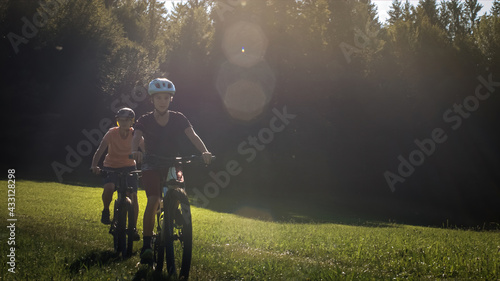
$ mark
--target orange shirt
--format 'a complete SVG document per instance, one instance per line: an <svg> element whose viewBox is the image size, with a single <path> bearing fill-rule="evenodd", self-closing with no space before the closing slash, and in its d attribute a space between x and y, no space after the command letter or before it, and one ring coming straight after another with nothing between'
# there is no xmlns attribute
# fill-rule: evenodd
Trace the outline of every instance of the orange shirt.
<svg viewBox="0 0 500 281"><path fill-rule="evenodd" d="M108 152L105 158L103 163L105 167L114 168L119 168L135 166L135 160L129 158L129 156L132 152L132 147L133 129L131 127L128 135L126 139L123 139L120 135L118 127L110 128L103 138L108 144Z"/></svg>

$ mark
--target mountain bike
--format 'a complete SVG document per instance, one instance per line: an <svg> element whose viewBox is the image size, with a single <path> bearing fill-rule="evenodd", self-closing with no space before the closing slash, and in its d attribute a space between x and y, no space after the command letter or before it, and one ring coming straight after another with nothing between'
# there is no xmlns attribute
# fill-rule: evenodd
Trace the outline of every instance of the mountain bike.
<svg viewBox="0 0 500 281"><path fill-rule="evenodd" d="M174 276L180 280L186 280L188 279L191 262L193 241L192 220L189 200L185 190L185 186L184 177L182 171L182 166L191 163L203 163L203 157L194 155L191 156L167 158L154 155L147 155L146 157L153 158L161 163L162 171L161 190L162 198L159 208L156 215L157 219L156 233L152 236L153 250L153 268L157 271L161 272L166 261L167 271L169 276ZM216 159L213 155L211 159Z"/></svg>
<svg viewBox="0 0 500 281"><path fill-rule="evenodd" d="M101 168L101 173L105 176L110 173L114 173L117 174L117 181L115 184L115 189L117 192L117 198L114 203L113 216L110 228L109 233L113 235L113 243L115 252L122 255L123 259L132 256L134 238L136 226L134 208L131 200L127 194L132 193L134 188L128 185L128 180L129 176L137 176L142 172L138 170L127 172L119 172L111 169ZM128 222L128 228L127 225L127 220Z"/></svg>

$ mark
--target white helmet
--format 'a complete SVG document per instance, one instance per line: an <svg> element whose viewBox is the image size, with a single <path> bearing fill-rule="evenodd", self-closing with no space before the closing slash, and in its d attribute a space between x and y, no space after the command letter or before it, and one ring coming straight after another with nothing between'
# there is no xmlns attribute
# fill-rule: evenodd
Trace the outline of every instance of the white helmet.
<svg viewBox="0 0 500 281"><path fill-rule="evenodd" d="M173 83L169 80L165 78L157 78L153 80L149 83L148 93L151 96L158 93L168 93L172 95L172 96L175 95L175 87Z"/></svg>
<svg viewBox="0 0 500 281"><path fill-rule="evenodd" d="M134 119L135 117L135 112L130 108L125 107L120 109L119 109L115 116L115 118L119 118L121 117L126 118L130 118Z"/></svg>

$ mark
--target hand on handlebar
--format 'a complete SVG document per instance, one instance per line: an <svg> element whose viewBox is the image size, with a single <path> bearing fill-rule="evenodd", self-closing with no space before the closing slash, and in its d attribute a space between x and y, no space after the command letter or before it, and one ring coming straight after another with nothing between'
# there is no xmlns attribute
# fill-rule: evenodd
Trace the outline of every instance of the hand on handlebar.
<svg viewBox="0 0 500 281"><path fill-rule="evenodd" d="M95 174L98 175L101 173L101 169L97 166L92 166L90 170Z"/></svg>
<svg viewBox="0 0 500 281"><path fill-rule="evenodd" d="M143 157L143 153L140 151L134 151L133 153L132 151L131 158L135 160L136 160L137 163L142 163Z"/></svg>
<svg viewBox="0 0 500 281"><path fill-rule="evenodd" d="M212 153L207 151L208 152L203 152L202 155L204 161L206 165L209 165L211 163L212 159Z"/></svg>

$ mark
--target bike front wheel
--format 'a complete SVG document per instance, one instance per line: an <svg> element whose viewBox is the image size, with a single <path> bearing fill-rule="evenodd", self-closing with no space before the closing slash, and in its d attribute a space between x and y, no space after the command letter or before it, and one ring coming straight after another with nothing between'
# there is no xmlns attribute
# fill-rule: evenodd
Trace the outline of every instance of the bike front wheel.
<svg viewBox="0 0 500 281"><path fill-rule="evenodd" d="M164 226L163 228L164 232L167 269L170 276L175 276L182 280L186 280L188 279L192 255L192 224L190 206L188 198L184 190L180 188L173 188L169 189L165 198L166 206L166 214L163 222Z"/></svg>
<svg viewBox="0 0 500 281"><path fill-rule="evenodd" d="M165 245L164 238L162 242L162 232L162 228L164 224L164 215L163 217L164 212L162 211L161 213L157 215L158 225L158 233L157 235L153 235L152 241L153 247L153 265L156 271L162 272L164 260L165 254Z"/></svg>

